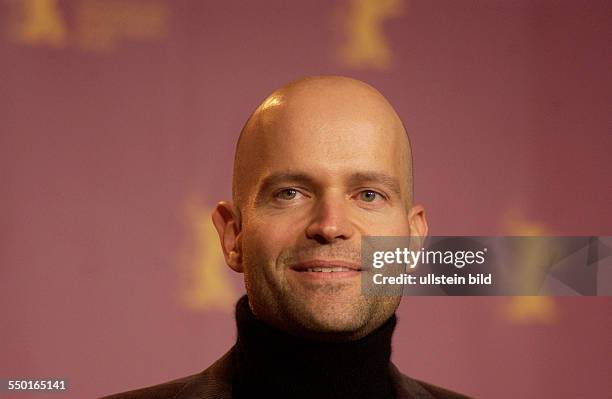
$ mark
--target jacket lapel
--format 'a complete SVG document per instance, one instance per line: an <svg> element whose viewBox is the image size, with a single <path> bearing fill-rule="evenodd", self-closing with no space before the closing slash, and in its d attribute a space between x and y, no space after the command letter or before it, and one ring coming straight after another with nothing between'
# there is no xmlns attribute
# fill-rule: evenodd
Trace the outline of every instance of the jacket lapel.
<svg viewBox="0 0 612 399"><path fill-rule="evenodd" d="M231 387L233 356L233 348L208 368L200 373L196 378L185 386L173 399L231 399Z"/></svg>
<svg viewBox="0 0 612 399"><path fill-rule="evenodd" d="M390 370L391 378L396 389L397 399L435 399L435 397L430 393L417 381L401 373L397 367L392 363L390 363Z"/></svg>

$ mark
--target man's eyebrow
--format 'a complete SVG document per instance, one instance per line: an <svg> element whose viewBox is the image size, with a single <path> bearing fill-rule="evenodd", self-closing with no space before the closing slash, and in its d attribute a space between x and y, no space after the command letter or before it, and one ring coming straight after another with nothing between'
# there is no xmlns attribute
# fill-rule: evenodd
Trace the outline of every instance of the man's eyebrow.
<svg viewBox="0 0 612 399"><path fill-rule="evenodd" d="M401 196L401 191L399 181L395 178L387 174L379 172L358 172L351 174L348 180L349 184L354 185L364 182L376 182L381 184L385 186L395 194L398 196Z"/></svg>
<svg viewBox="0 0 612 399"><path fill-rule="evenodd" d="M279 184L290 181L303 183L310 184L314 183L314 178L304 173L298 172L278 172L267 176L262 180L257 191L258 195L267 192L271 188Z"/></svg>
<svg viewBox="0 0 612 399"><path fill-rule="evenodd" d="M257 191L255 202L259 203L264 195L272 188L282 183L290 182L301 183L309 185L313 185L317 182L315 178L303 172L278 172L267 176L262 180ZM351 174L346 181L349 185L353 185L362 184L366 182L376 182L382 184L397 196L401 196L400 184L397 179L387 174L379 172L368 171L366 172L356 172Z"/></svg>

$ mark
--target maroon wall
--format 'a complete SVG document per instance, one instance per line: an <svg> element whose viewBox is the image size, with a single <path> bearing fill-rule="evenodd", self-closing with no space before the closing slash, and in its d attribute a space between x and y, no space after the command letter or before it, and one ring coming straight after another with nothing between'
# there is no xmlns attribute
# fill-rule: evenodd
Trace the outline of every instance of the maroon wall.
<svg viewBox="0 0 612 399"><path fill-rule="evenodd" d="M242 124L257 104L277 86L298 76L328 73L349 75L372 83L394 103L410 132L414 145L417 200L426 206L432 234L520 234L534 232L568 235L612 235L610 135L612 6L606 1L392 1L380 21L367 19L387 4L352 1L101 1L0 1L0 104L0 350L0 377L68 377L72 387L67 397L82 398L148 385L199 371L227 350L235 338L231 304L243 290L240 278L223 267L207 216L215 201L229 199L233 147ZM561 298L524 300L512 298L406 298L400 308L393 357L402 369L412 376L483 398L553 398L604 397L612 391L612 315L610 298ZM357 57L342 58L345 43L359 39Z"/></svg>

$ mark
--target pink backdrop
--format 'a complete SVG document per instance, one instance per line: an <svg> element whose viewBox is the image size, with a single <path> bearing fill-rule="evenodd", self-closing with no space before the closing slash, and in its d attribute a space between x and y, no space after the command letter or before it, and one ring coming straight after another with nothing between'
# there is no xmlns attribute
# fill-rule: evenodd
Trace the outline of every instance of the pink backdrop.
<svg viewBox="0 0 612 399"><path fill-rule="evenodd" d="M94 0L68 1L0 1L0 106L0 315L0 377L67 377L72 386L66 397L89 397L149 385L200 371L231 347L235 337L231 304L243 292L240 277L223 268L207 216L216 200L229 199L234 145L241 126L255 106L275 87L298 76L328 73L348 75L365 80L381 90L395 106L409 130L415 147L416 199L426 206L432 233L466 235L541 233L568 235L612 235L610 135L612 6L606 1L378 1L246 1ZM612 391L612 315L610 298L567 298L528 300L508 298L406 298L400 308L393 357L404 373L482 398L552 398L607 397ZM356 54L342 52L356 42Z"/></svg>

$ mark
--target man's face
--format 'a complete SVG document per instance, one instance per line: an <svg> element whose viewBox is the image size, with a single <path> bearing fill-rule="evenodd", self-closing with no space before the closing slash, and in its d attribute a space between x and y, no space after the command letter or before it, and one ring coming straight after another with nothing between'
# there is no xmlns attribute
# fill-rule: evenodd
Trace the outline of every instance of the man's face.
<svg viewBox="0 0 612 399"><path fill-rule="evenodd" d="M260 131L248 139L249 155L242 182L245 186L245 200L241 210L241 229L237 239L246 286L252 308L257 316L277 326L306 335L360 337L368 333L390 317L399 303L399 297L367 297L361 294L361 236L397 236L410 234L408 209L409 187L408 180L409 166L406 156L406 142L395 121L378 108L364 109L348 106L330 106L323 101L307 101L277 106L262 112Z"/></svg>

